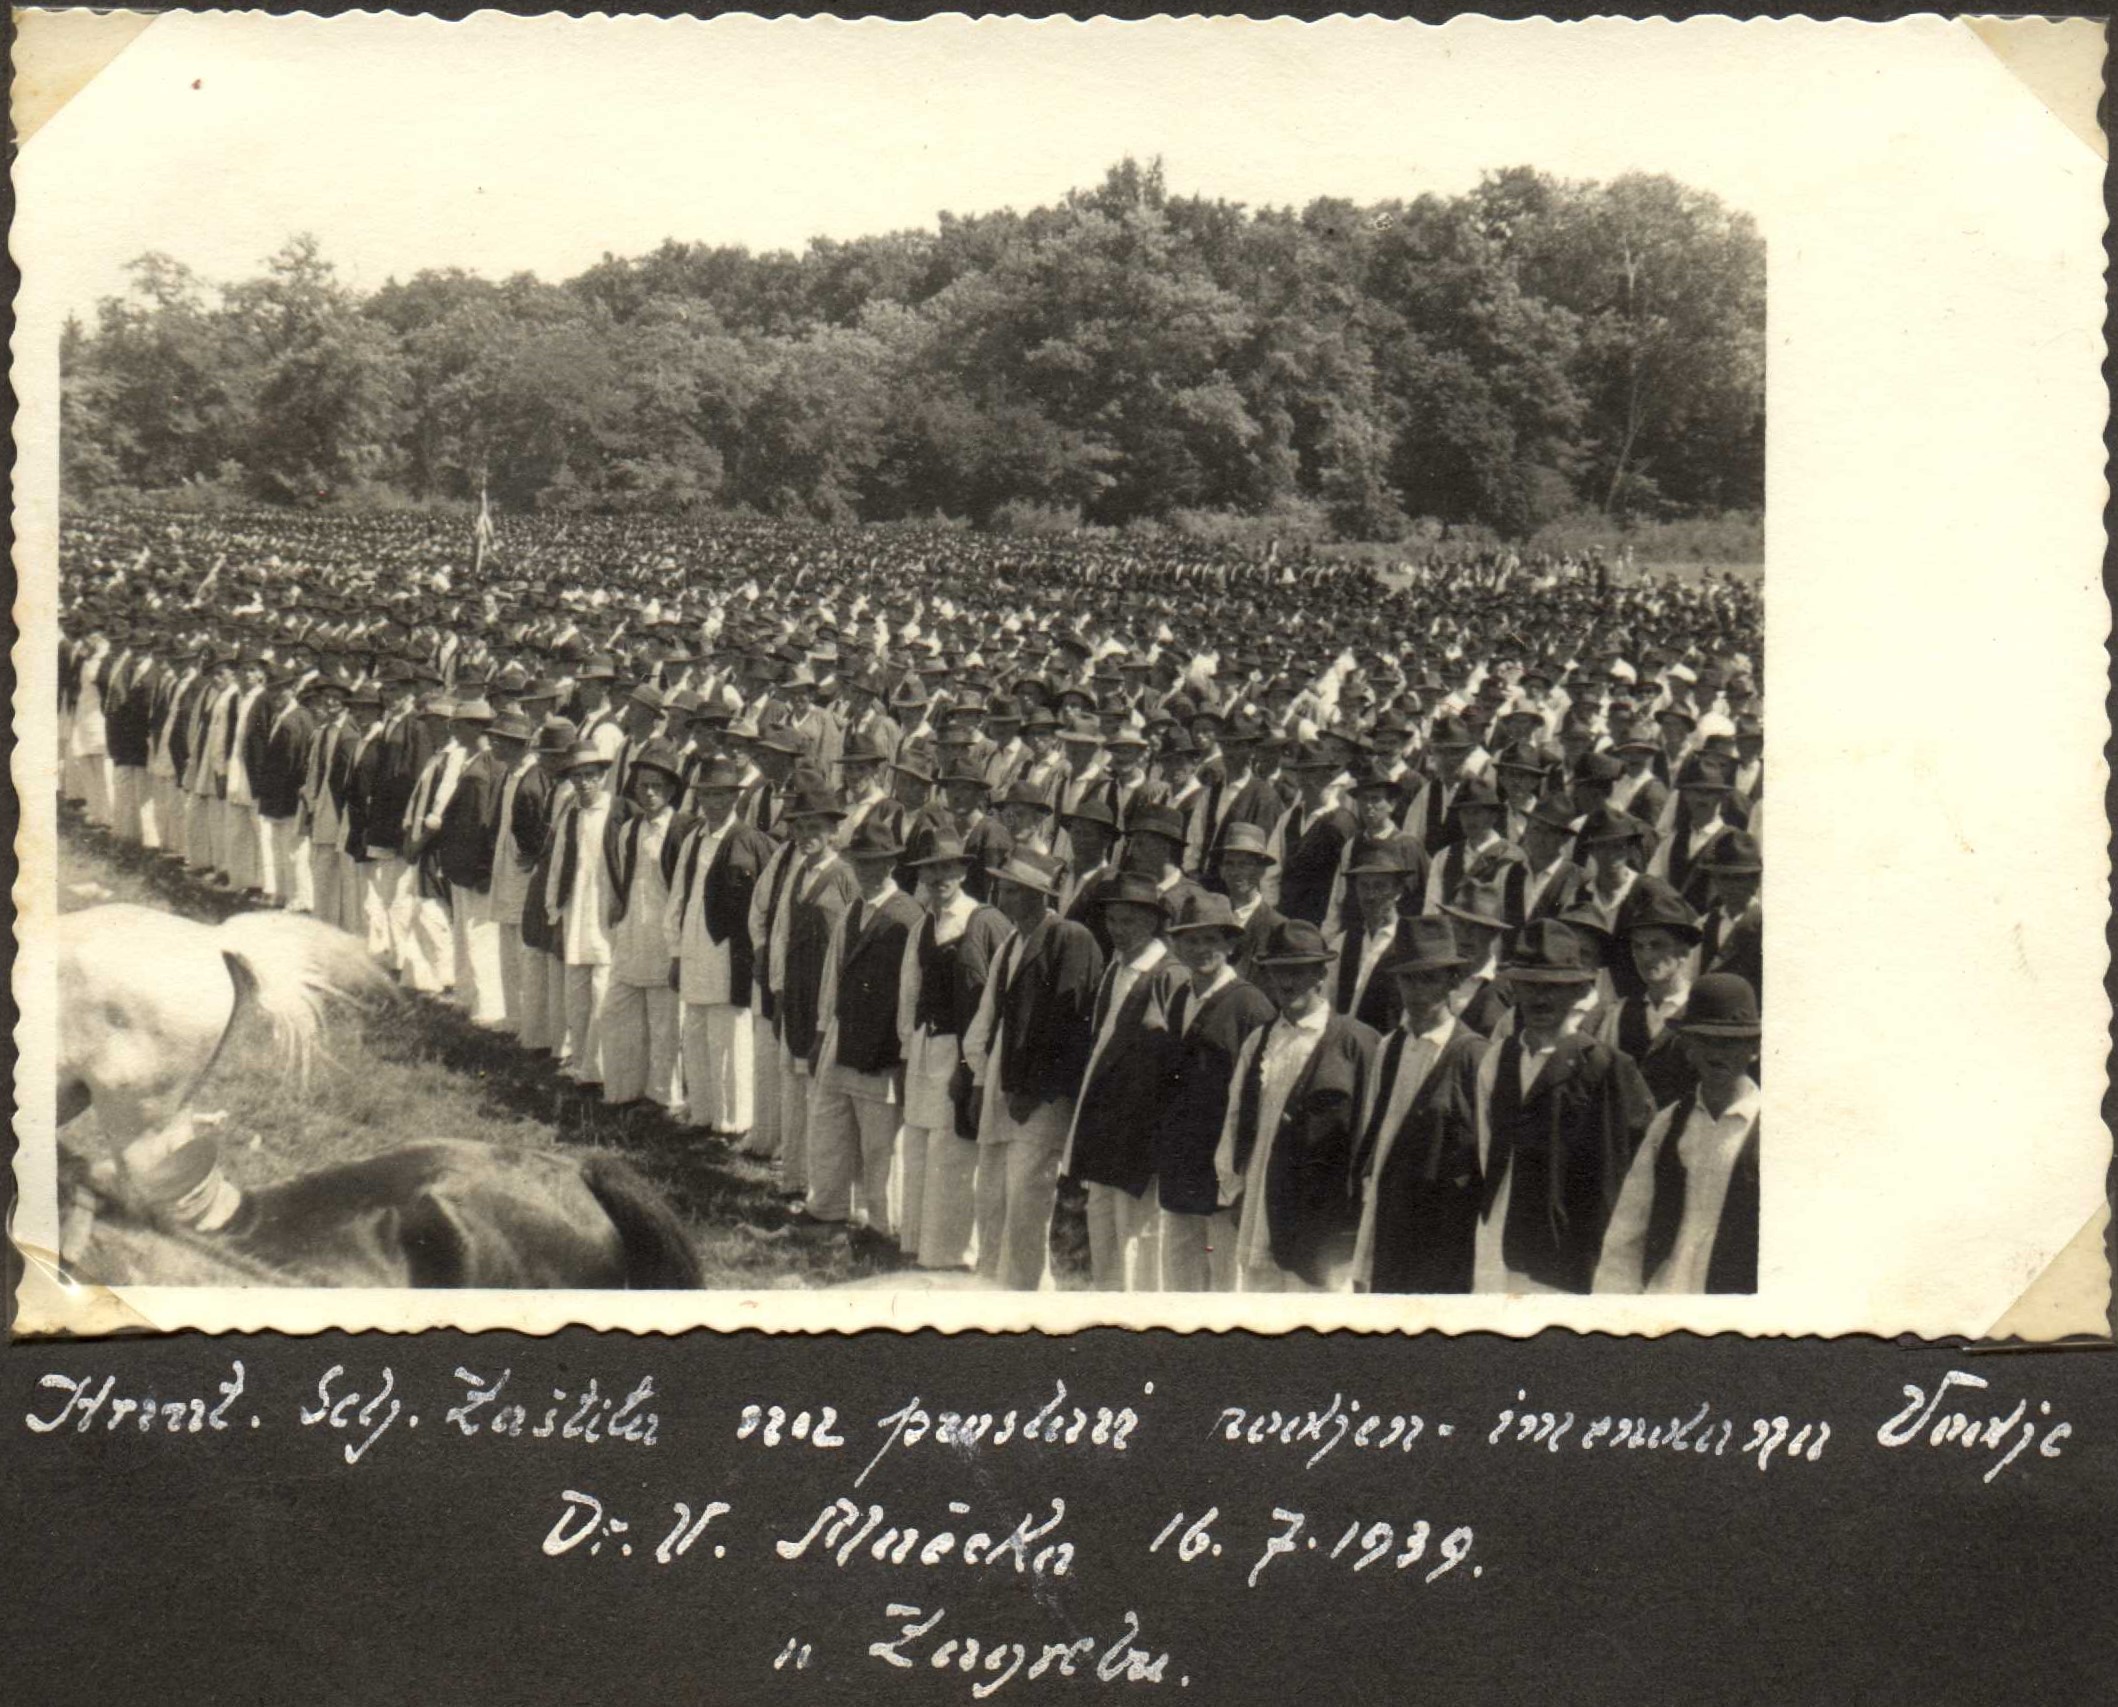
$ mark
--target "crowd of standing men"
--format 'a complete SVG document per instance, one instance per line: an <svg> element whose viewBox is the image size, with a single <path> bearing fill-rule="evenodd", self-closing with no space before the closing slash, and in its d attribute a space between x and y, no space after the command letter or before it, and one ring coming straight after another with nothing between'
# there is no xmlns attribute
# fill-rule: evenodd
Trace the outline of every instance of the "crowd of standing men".
<svg viewBox="0 0 2118 1707"><path fill-rule="evenodd" d="M1084 1187L1093 1285L1146 1291L1742 1291L1756 1288L1763 782L1760 610L1749 583L1614 578L1599 564L1490 551L1405 563L1387 580L1343 565L1111 539L1023 543L947 530L826 529L757 521L513 523L504 552L425 518L257 514L206 521L137 511L70 519L62 535L61 786L91 820L263 904L309 911L360 935L402 981L553 1057L587 1096L661 1106L690 1128L772 1163L790 1215L1020 1290L1045 1285L1060 1180Z"/></svg>

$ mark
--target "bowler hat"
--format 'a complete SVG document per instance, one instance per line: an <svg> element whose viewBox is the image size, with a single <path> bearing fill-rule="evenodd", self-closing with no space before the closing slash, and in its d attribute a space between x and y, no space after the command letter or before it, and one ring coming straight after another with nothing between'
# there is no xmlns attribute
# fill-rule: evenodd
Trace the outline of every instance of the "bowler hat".
<svg viewBox="0 0 2118 1707"><path fill-rule="evenodd" d="M1731 973L1709 973L1694 981L1685 1005L1673 1022L1680 1032L1707 1037L1758 1038L1761 1033L1759 1006L1755 991L1746 979Z"/></svg>

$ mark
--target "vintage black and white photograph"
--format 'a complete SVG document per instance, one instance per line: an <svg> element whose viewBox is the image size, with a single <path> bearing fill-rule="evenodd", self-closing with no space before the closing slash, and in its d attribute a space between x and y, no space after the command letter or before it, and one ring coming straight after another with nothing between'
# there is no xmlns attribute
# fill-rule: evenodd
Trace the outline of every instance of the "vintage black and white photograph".
<svg viewBox="0 0 2118 1707"><path fill-rule="evenodd" d="M380 18L165 18L109 71L169 118L152 132L105 119L58 306L53 915L56 1269L95 1286L1087 1296L1084 1319L1153 1322L1169 1297L1280 1295L1273 1320L1423 1324L1415 1297L1755 1297L1779 1202L1763 1125L1767 752L1768 248L1758 159L1708 132L1684 54L1642 57L1620 23L1569 57L1516 53L1498 27L1449 55L1408 25L1325 31L1283 63L1244 20L1107 26L517 20ZM1595 66L1635 79L1616 115Z"/></svg>

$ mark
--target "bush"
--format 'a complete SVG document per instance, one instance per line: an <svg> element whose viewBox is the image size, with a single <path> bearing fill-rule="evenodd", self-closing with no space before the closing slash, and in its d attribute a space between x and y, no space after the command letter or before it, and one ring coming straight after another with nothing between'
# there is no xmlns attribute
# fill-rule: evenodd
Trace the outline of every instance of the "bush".
<svg viewBox="0 0 2118 1707"><path fill-rule="evenodd" d="M1582 555L1593 549L1614 560L1629 552L1635 564L1665 564L1758 565L1764 561L1763 517L1758 511L1731 511L1718 514L1625 524L1594 512L1579 513L1547 524L1528 540L1529 549Z"/></svg>
<svg viewBox="0 0 2118 1707"><path fill-rule="evenodd" d="M1316 544L1332 539L1334 532L1329 514L1322 502L1298 497L1285 498L1262 513L1181 508L1170 511L1166 527L1180 539L1207 545L1261 551L1274 540L1287 544Z"/></svg>
<svg viewBox="0 0 2118 1707"><path fill-rule="evenodd" d="M1078 506L1043 504L1027 500L1009 499L993 509L987 525L989 531L1007 536L1052 538L1076 535L1083 529L1082 512Z"/></svg>

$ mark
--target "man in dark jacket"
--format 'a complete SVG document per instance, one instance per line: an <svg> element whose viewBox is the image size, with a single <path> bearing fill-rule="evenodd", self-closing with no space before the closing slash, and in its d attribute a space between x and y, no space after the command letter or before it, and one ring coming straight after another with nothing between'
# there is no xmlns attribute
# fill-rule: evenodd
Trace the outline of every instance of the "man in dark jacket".
<svg viewBox="0 0 2118 1707"><path fill-rule="evenodd" d="M452 734L470 750L440 811L440 822L427 849L427 859L444 881L454 959L456 999L481 1027L499 1028L507 1016L501 989L499 930L491 903L492 876L499 831L498 800L513 758L521 749L513 745L506 761L495 755L486 735L494 717L484 700L458 703Z"/></svg>
<svg viewBox="0 0 2118 1707"><path fill-rule="evenodd" d="M1620 1185L1654 1108L1647 1088L1631 1059L1579 1029L1596 970L1591 953L1570 925L1540 919L1523 928L1503 968L1516 998L1515 1030L1487 1051L1479 1068L1478 1103L1482 1193L1474 1271L1475 1291L1587 1292Z"/></svg>
<svg viewBox="0 0 2118 1707"><path fill-rule="evenodd" d="M1169 925L1171 949L1190 976L1171 998L1166 1023L1173 1051L1169 1090L1151 1139L1150 1160L1159 1207L1160 1289L1169 1293L1234 1290L1237 1216L1219 1205L1215 1158L1233 1086L1235 1061L1247 1038L1273 1020L1274 1005L1261 991L1238 975L1230 961L1243 936L1225 898L1203 893L1190 898Z"/></svg>
<svg viewBox="0 0 2118 1707"><path fill-rule="evenodd" d="M1000 951L963 1050L980 1090L976 1199L979 1273L1012 1290L1036 1290L1044 1278L1059 1167L1091 1048L1094 995L1103 971L1103 956L1086 927L1053 913L1063 873L1058 862L1032 849L1018 847L1003 865L992 870L994 903L1016 930Z"/></svg>
<svg viewBox="0 0 2118 1707"><path fill-rule="evenodd" d="M843 852L860 889L837 919L830 943L819 1010L825 1024L818 1044L809 1118L809 1187L806 1212L814 1220L837 1224L857 1219L870 1233L894 1240L896 1229L889 1192L895 1141L901 1121L904 1058L900 1038L899 998L907 948L922 919L918 905L894 881L893 868L905 851L885 819L872 813L854 831Z"/></svg>
<svg viewBox="0 0 2118 1707"><path fill-rule="evenodd" d="M1466 963L1448 917L1421 917L1402 922L1395 954L1385 968L1398 990L1402 1017L1381 1045L1367 1099L1370 1114L1354 1158L1353 1182L1361 1213L1352 1267L1355 1290L1384 1293L1469 1292L1480 1198L1476 1111L1477 1075L1487 1040L1455 1015L1449 999Z"/></svg>
<svg viewBox="0 0 2118 1707"><path fill-rule="evenodd" d="M1359 822L1351 808L1331 798L1330 783L1339 770L1335 760L1317 743L1300 747L1286 766L1301 787L1301 800L1285 814L1275 833L1279 863L1277 894L1274 903L1284 916L1325 924L1347 844L1359 833Z"/></svg>
<svg viewBox="0 0 2118 1707"><path fill-rule="evenodd" d="M1277 1019L1246 1041L1235 1067L1234 1090L1215 1161L1223 1205L1240 1205L1236 1257L1237 1290L1275 1292L1344 1289L1349 1282L1355 1223L1348 1186L1355 1140L1365 1124L1365 1093L1378 1040L1369 1026L1332 1012L1323 988L1333 957L1316 926L1290 919L1274 934L1258 963L1279 1012Z"/></svg>
<svg viewBox="0 0 2118 1707"><path fill-rule="evenodd" d="M1061 1172L1085 1185L1092 1284L1099 1291L1156 1290L1159 1282L1155 1205L1146 1195L1152 1180L1151 1144L1168 1088L1170 1041L1166 1020L1168 1003L1183 980L1161 937L1167 915L1152 878L1127 871L1102 888L1099 903L1111 948L1092 1011L1092 1043Z"/></svg>
<svg viewBox="0 0 2118 1707"><path fill-rule="evenodd" d="M248 726L246 761L258 818L261 888L268 899L304 912L313 910L313 889L305 857L301 855L298 816L316 719L301 701L302 677L290 674L278 683L279 702L269 718L255 715Z"/></svg>

